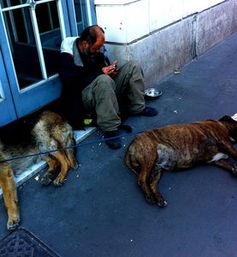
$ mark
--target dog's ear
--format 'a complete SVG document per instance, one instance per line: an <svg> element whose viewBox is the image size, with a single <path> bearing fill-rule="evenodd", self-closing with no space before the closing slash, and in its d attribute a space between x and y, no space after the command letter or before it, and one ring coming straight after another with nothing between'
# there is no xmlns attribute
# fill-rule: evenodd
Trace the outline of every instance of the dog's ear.
<svg viewBox="0 0 237 257"><path fill-rule="evenodd" d="M218 120L222 122L223 121L233 121L232 117L231 117L227 115L224 116L220 119Z"/></svg>

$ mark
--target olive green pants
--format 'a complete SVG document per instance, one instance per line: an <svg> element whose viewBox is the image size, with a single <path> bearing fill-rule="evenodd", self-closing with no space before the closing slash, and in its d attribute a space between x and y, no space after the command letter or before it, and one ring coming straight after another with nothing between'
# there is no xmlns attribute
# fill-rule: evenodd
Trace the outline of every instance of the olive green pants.
<svg viewBox="0 0 237 257"><path fill-rule="evenodd" d="M128 113L135 114L140 112L144 109L145 105L144 94L144 78L142 70L139 64L133 61L129 61L119 69L118 73L114 79L107 75L100 75L82 91L82 99L84 107L87 111L91 112L95 112L97 117L97 123L102 131L112 131L116 130L121 123L120 115L119 104L126 102L127 110Z"/></svg>

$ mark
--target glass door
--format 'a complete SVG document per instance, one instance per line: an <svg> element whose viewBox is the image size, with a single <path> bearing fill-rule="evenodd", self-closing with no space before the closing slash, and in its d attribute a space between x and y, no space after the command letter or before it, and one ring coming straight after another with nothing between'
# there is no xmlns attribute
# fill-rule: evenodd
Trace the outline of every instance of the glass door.
<svg viewBox="0 0 237 257"><path fill-rule="evenodd" d="M38 109L59 97L61 92L61 85L58 74L58 61L61 41L67 36L75 36L79 34L84 27L91 24L91 10L88 15L88 11L92 5L91 0L0 0L0 46L2 50L2 59L6 71L8 84L17 118L24 116ZM0 127L2 124L0 116Z"/></svg>
<svg viewBox="0 0 237 257"><path fill-rule="evenodd" d="M2 12L8 38L9 47L10 47L15 69L19 90L24 89L37 82L48 79L51 76L56 73L55 65L52 61L54 59L62 39L65 35L64 25L60 26L59 20L63 20L61 1L43 0L1 0Z"/></svg>
<svg viewBox="0 0 237 257"><path fill-rule="evenodd" d="M61 40L66 37L66 28L64 20L65 15L63 11L62 0L0 0L1 22L3 33L1 33L1 44L6 47L3 53L3 57L6 63L6 68L9 75L9 82L18 118L23 116L34 110L43 106L58 97L60 93L60 85L57 73L57 67Z"/></svg>

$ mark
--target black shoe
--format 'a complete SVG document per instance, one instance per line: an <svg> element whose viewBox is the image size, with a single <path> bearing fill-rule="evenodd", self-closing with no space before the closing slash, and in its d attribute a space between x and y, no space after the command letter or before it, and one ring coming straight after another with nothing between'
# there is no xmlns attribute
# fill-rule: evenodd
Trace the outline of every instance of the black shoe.
<svg viewBox="0 0 237 257"><path fill-rule="evenodd" d="M150 107L146 107L139 113L137 114L140 115L150 117L155 116L159 113L158 112L155 108Z"/></svg>
<svg viewBox="0 0 237 257"><path fill-rule="evenodd" d="M103 132L104 136L105 142L108 146L109 147L112 149L118 149L122 147L121 140L119 136L119 132L117 130L115 131L109 131Z"/></svg>

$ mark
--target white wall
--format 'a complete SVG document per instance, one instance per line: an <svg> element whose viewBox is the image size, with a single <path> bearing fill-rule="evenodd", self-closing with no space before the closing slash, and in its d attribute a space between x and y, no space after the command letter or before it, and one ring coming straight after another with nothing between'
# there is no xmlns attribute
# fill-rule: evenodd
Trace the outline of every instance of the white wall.
<svg viewBox="0 0 237 257"><path fill-rule="evenodd" d="M156 83L175 70L179 69L194 58L201 55L215 45L219 43L233 33L237 31L237 0L136 0L95 0L97 17L97 23L104 28L106 35L106 45L107 53L111 60L118 60L119 66L131 59L134 59L141 63L145 74L146 86Z"/></svg>
<svg viewBox="0 0 237 257"><path fill-rule="evenodd" d="M224 1L225 0L135 0L95 0L97 20L97 23L105 29L107 41L118 43L129 43L145 36L161 28L178 21L194 13L200 12L215 5Z"/></svg>

